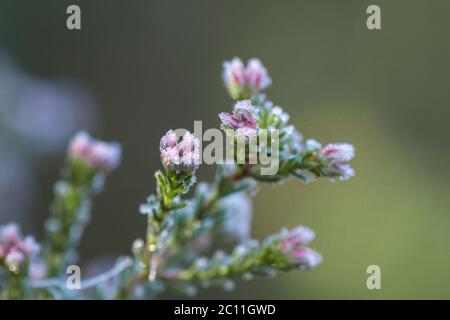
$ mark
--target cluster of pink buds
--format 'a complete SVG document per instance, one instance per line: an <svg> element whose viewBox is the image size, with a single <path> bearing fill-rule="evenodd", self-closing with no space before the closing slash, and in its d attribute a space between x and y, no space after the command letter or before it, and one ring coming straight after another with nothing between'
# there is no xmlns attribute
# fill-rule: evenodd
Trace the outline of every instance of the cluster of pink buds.
<svg viewBox="0 0 450 320"><path fill-rule="evenodd" d="M239 58L235 58L230 61L223 63L223 80L228 91L231 97L236 100L249 98L253 95L266 88L271 85L271 80L266 69L259 59L254 58L249 60L246 67Z"/></svg>
<svg viewBox="0 0 450 320"><path fill-rule="evenodd" d="M37 256L40 250L40 246L36 242L32 236L23 237L17 225L12 223L0 227L0 264L4 263L9 270L15 273L19 272L21 267L24 263L29 262Z"/></svg>
<svg viewBox="0 0 450 320"><path fill-rule="evenodd" d="M188 172L192 172L198 168L200 161L200 153L199 146L200 144L198 138L193 134L187 131L185 133L180 140L173 130L169 130L160 140L160 155L162 163L165 169L170 170Z"/></svg>
<svg viewBox="0 0 450 320"><path fill-rule="evenodd" d="M330 161L330 167L329 169L331 176L335 176L342 180L346 180L354 176L355 174L354 170L348 162L354 157L355 153L355 149L353 145L346 143L337 143L333 144L329 144L323 148L322 148L321 152L324 157Z"/></svg>
<svg viewBox="0 0 450 320"><path fill-rule="evenodd" d="M257 112L255 108L252 104L250 100L241 100L236 103L232 113L227 113L223 112L218 115L221 121L221 127L223 130L230 129L236 130L237 136L249 137L255 135L257 131L258 127L257 122Z"/></svg>
<svg viewBox="0 0 450 320"><path fill-rule="evenodd" d="M69 145L68 152L68 156L73 159L83 159L91 168L100 170L106 172L108 172L114 169L120 164L121 154L121 146L117 143L108 143L93 139L90 135L85 132L78 132L72 139Z"/></svg>
<svg viewBox="0 0 450 320"><path fill-rule="evenodd" d="M288 231L283 229L282 233L283 238L279 245L280 251L286 256L290 263L300 269L310 269L318 265L322 260L322 258L320 254L312 249L305 246L309 243L314 239L315 235L313 231L306 227L300 226Z"/></svg>
<svg viewBox="0 0 450 320"><path fill-rule="evenodd" d="M351 160L354 156L355 154L355 150L353 145L346 143L337 143L333 144L329 144L323 148L322 149L322 154L329 159L339 162L347 162Z"/></svg>

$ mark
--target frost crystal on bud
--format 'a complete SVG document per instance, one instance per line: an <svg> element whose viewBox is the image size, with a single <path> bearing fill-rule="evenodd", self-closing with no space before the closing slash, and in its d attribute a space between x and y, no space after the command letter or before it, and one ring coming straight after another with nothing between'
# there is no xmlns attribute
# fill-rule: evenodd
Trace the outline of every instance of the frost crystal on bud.
<svg viewBox="0 0 450 320"><path fill-rule="evenodd" d="M334 144L329 144L322 149L322 152L327 158L341 162L345 162L349 161L354 157L355 151L353 145L346 143L338 143Z"/></svg>
<svg viewBox="0 0 450 320"><path fill-rule="evenodd" d="M107 172L111 171L117 167L120 163L121 155L121 146L117 143L108 143L94 139L85 132L78 132L72 139L69 145L68 152L69 158L76 159L83 159L88 165L94 169L98 169Z"/></svg>
<svg viewBox="0 0 450 320"><path fill-rule="evenodd" d="M222 77L225 85L229 92L230 96L234 99L241 99L249 98L253 95L266 88L271 85L271 80L266 69L258 58L254 58L249 60L246 68L240 58L235 58L230 61L223 63L223 72Z"/></svg>
<svg viewBox="0 0 450 320"><path fill-rule="evenodd" d="M170 170L192 172L198 168L200 159L199 142L198 138L193 134L186 132L179 142L174 130L170 130L161 138L160 145L160 154L162 163L165 169Z"/></svg>

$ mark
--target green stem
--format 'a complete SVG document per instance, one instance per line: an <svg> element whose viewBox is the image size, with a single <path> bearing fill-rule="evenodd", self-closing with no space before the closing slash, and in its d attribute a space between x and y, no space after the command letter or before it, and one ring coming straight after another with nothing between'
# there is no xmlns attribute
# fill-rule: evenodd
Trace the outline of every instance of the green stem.
<svg viewBox="0 0 450 320"><path fill-rule="evenodd" d="M64 267L71 263L76 256L76 249L81 239L85 227L88 222L90 213L91 200L96 193L95 180L101 178L98 173L89 168L86 164L78 162L70 162L64 171L63 178L55 184L55 197L52 203L50 216L46 223L46 239L43 252L48 265L48 277L53 277L64 272Z"/></svg>
<svg viewBox="0 0 450 320"><path fill-rule="evenodd" d="M6 300L14 300L23 299L25 296L25 282L22 275L10 275L9 279L8 284L4 291L4 295Z"/></svg>

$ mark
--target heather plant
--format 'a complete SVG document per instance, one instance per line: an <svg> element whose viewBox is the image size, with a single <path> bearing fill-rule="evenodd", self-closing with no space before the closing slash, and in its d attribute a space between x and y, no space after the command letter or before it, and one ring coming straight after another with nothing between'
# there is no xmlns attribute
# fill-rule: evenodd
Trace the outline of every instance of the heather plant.
<svg viewBox="0 0 450 320"><path fill-rule="evenodd" d="M251 198L256 194L260 183L277 184L293 177L307 183L323 177L332 181L349 179L355 174L349 163L354 156L354 146L344 143L322 145L314 140L304 140L299 132L289 121L289 115L262 93L271 83L267 70L258 59L251 59L246 66L238 57L223 64L223 80L228 93L234 101L232 111L219 113L220 128L227 132L234 131L233 142L240 142L245 148L234 153L233 161L218 164L213 182L196 183L196 172L201 165L200 138L185 130L182 136L172 129L162 136L159 147L162 169L155 172L156 189L138 209L147 220L146 234L132 243L130 256L119 257L111 270L89 279L82 279L79 287L68 285L67 267L78 262L77 248L89 219L92 200L101 190L106 178L120 163L121 149L119 143L108 143L96 140L83 131L79 133L70 141L61 180L54 185L54 199L50 209L50 215L45 225L46 239L39 245L31 236L24 237L16 224L8 224L0 227L0 297L8 299L123 299L154 298L166 289L174 289L193 296L199 289L214 286L232 290L236 279L249 280L258 275L274 276L277 271L306 270L316 267L322 260L321 255L308 246L316 236L311 229L301 226L281 230L260 241L250 239L250 227L253 216ZM250 149L253 141L259 155L276 156L277 172L265 172L262 159L252 159ZM220 245L227 250L214 250Z"/></svg>

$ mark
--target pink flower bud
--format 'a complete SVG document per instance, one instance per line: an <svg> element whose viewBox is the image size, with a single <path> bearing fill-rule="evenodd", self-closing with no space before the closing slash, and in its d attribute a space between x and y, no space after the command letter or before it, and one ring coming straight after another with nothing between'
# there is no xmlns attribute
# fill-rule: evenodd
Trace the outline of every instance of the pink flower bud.
<svg viewBox="0 0 450 320"><path fill-rule="evenodd" d="M289 231L285 234L284 238L280 244L280 249L285 252L293 252L300 249L306 245L314 239L315 235L314 231L309 228L303 226L299 226Z"/></svg>
<svg viewBox="0 0 450 320"><path fill-rule="evenodd" d="M74 137L69 144L68 155L71 158L77 158L85 160L88 165L94 169L98 169L103 171L108 172L116 168L120 164L121 152L120 144L116 143L108 143L91 138L86 132L79 132Z"/></svg>
<svg viewBox="0 0 450 320"><path fill-rule="evenodd" d="M32 236L22 237L19 227L15 224L11 223L0 228L0 261L3 261L9 270L15 273L19 272L21 265L36 258L40 250L40 246L34 239Z"/></svg>
<svg viewBox="0 0 450 320"><path fill-rule="evenodd" d="M199 149L199 140L192 134L186 132L179 144L179 148L182 162L185 166L193 167L197 170L200 158Z"/></svg>
<svg viewBox="0 0 450 320"><path fill-rule="evenodd" d="M229 62L224 62L223 67L223 79L227 86L245 86L246 82L246 71L244 66L242 62L239 58L234 58Z"/></svg>
<svg viewBox="0 0 450 320"><path fill-rule="evenodd" d="M89 156L89 162L93 167L97 167L104 171L110 171L117 167L120 163L121 153L121 146L117 143L107 143L100 141L96 141L92 146Z"/></svg>
<svg viewBox="0 0 450 320"><path fill-rule="evenodd" d="M309 243L314 239L315 236L314 231L306 227L300 226L295 228L288 231L283 229L281 233L282 239L279 245L279 250L283 253L290 263L300 269L309 269L314 267L321 262L322 259L319 253L305 246Z"/></svg>
<svg viewBox="0 0 450 320"><path fill-rule="evenodd" d="M91 144L91 137L85 132L78 132L72 139L69 145L68 151L68 155L71 157L82 157L86 156Z"/></svg>
<svg viewBox="0 0 450 320"><path fill-rule="evenodd" d="M219 118L222 124L222 128L239 128L240 124L238 119L231 114L230 113L222 112L223 113L219 113Z"/></svg>
<svg viewBox="0 0 450 320"><path fill-rule="evenodd" d="M234 106L233 113L220 113L219 117L222 123L222 129L231 129L248 128L257 130L258 126L256 122L257 116L257 112L254 106L252 105L250 100L243 100L237 102Z"/></svg>
<svg viewBox="0 0 450 320"><path fill-rule="evenodd" d="M252 104L250 100L241 100L243 101L239 101L235 104L233 113L235 117L239 120L240 124L240 127L246 127L257 128L256 120L257 116L257 112L255 108Z"/></svg>
<svg viewBox="0 0 450 320"><path fill-rule="evenodd" d="M174 147L177 145L178 139L175 133L171 130L170 130L161 138L160 145L160 150L165 149L169 149Z"/></svg>
<svg viewBox="0 0 450 320"><path fill-rule="evenodd" d="M246 75L247 85L251 87L252 91L256 92L266 88L271 85L271 80L266 69L258 58L254 58L249 60L246 70Z"/></svg>
<svg viewBox="0 0 450 320"><path fill-rule="evenodd" d="M347 180L355 175L354 169L347 162L353 158L355 154L355 150L353 145L345 143L337 143L333 144L329 144L321 149L321 154L325 161L324 160L323 174L329 177L333 182L337 179L342 180Z"/></svg>
<svg viewBox="0 0 450 320"><path fill-rule="evenodd" d="M187 131L179 142L174 131L170 130L161 138L160 145L160 153L162 164L166 169L171 170L188 171L188 172L196 170L200 162L199 140L192 134Z"/></svg>
<svg viewBox="0 0 450 320"><path fill-rule="evenodd" d="M259 59L253 58L248 61L247 67L245 67L242 61L238 58L235 58L230 61L223 64L223 72L222 77L226 87L228 89L230 96L234 99L243 99L249 98L253 95L266 88L271 85L271 80L265 68Z"/></svg>
<svg viewBox="0 0 450 320"><path fill-rule="evenodd" d="M337 161L341 162L345 162L349 161L353 158L355 154L355 150L353 146L353 145L345 143L336 143L334 144L329 144L322 149L322 154L328 158Z"/></svg>

